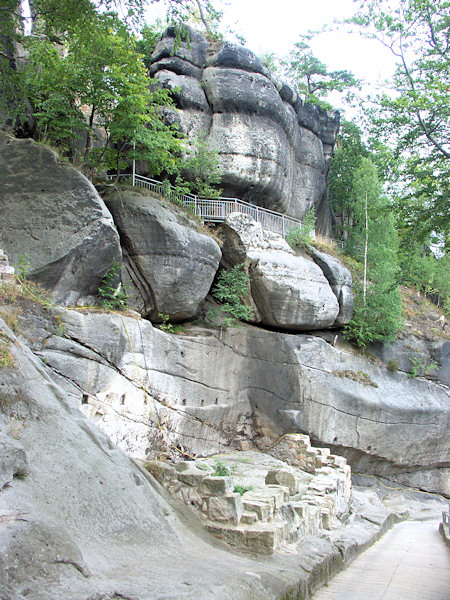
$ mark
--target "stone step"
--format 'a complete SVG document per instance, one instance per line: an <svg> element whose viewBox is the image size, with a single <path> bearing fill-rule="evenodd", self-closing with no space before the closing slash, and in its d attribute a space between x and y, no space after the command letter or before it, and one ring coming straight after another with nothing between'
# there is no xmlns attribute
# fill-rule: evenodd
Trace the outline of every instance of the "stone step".
<svg viewBox="0 0 450 600"><path fill-rule="evenodd" d="M256 513L254 512L249 512L244 510L242 514L241 521L239 521L243 524L247 525L251 525L257 522L258 521L258 517Z"/></svg>
<svg viewBox="0 0 450 600"><path fill-rule="evenodd" d="M258 520L263 521L268 521L273 515L274 510L273 505L269 502L251 499L247 499L246 494L244 494L243 501L243 507L245 511L256 514Z"/></svg>
<svg viewBox="0 0 450 600"><path fill-rule="evenodd" d="M258 554L270 555L280 547L284 540L288 539L289 535L289 528L286 523L276 521L269 523L257 523L253 525L249 525L241 524L234 527L228 524L221 525L216 523L209 522L207 525L208 530L216 537L223 540L231 546L240 549L245 549Z"/></svg>

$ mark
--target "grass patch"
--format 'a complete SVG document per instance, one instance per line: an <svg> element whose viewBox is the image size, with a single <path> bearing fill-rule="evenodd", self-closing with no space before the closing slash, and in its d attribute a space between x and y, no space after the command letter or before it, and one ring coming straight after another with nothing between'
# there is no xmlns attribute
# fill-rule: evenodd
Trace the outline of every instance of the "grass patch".
<svg viewBox="0 0 450 600"><path fill-rule="evenodd" d="M369 374L365 372L361 371L356 372L352 370L343 370L341 371L334 371L331 373L335 376L352 380L367 386L378 388L378 384L372 380Z"/></svg>

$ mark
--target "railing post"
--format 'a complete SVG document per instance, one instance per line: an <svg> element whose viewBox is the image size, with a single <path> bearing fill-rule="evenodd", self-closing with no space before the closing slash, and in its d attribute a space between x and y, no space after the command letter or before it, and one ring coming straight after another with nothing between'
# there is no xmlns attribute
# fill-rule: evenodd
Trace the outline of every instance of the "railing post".
<svg viewBox="0 0 450 600"><path fill-rule="evenodd" d="M285 236L285 217L286 216L282 215L282 235L284 239Z"/></svg>
<svg viewBox="0 0 450 600"><path fill-rule="evenodd" d="M235 212L238 212L238 203L237 199L234 199L235 207Z"/></svg>
<svg viewBox="0 0 450 600"><path fill-rule="evenodd" d="M197 200L198 202L198 197L196 194L194 197L194 214L197 215L197 209L198 205Z"/></svg>

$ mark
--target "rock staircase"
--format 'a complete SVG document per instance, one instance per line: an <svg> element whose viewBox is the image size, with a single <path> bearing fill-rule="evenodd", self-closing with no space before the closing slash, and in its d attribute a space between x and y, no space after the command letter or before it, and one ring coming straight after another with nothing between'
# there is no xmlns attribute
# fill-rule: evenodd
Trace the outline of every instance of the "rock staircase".
<svg viewBox="0 0 450 600"><path fill-rule="evenodd" d="M9 267L8 256L4 253L3 249L0 249L0 281L15 281L15 271L14 267L10 266Z"/></svg>
<svg viewBox="0 0 450 600"><path fill-rule="evenodd" d="M277 459L269 454L253 451L238 452L226 457L226 464L217 459L188 461L172 464L156 461L146 464L147 468L170 493L198 512L208 530L215 536L236 549L269 555L299 542L306 536L316 534L321 530L339 526L348 516L351 488L350 469L344 458L331 455L328 449L311 448L308 436L293 434L283 438L284 443L282 452L290 462ZM294 464L299 461L301 454L303 463L302 469Z"/></svg>

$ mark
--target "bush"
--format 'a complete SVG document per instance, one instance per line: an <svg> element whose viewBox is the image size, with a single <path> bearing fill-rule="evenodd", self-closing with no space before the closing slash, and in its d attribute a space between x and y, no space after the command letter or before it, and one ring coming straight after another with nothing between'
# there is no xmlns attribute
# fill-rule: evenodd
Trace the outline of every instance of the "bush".
<svg viewBox="0 0 450 600"><path fill-rule="evenodd" d="M313 206L304 216L302 220L301 227L293 226L288 232L286 236L286 240L289 245L293 248L298 245L305 244L309 244L312 239L312 234L315 228L315 211Z"/></svg>
<svg viewBox="0 0 450 600"><path fill-rule="evenodd" d="M126 293L120 281L120 264L116 261L103 279L98 290L98 295L100 299L100 304L104 307L110 310L120 310L126 308L127 304L127 298Z"/></svg>
<svg viewBox="0 0 450 600"><path fill-rule="evenodd" d="M238 327L237 320L247 320L251 318L253 312L251 307L245 305L242 301L242 297L248 293L248 287L249 279L247 274L245 273L243 263L233 267L230 271L222 270L220 274L217 282L212 291L212 295L221 303L221 307L226 316L223 325L226 327Z"/></svg>

